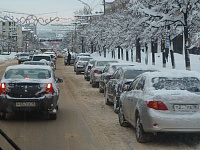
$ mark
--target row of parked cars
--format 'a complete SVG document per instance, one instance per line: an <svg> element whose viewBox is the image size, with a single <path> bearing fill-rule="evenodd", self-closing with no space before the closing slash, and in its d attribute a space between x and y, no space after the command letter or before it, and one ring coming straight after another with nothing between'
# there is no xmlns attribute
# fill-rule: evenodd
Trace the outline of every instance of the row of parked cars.
<svg viewBox="0 0 200 150"><path fill-rule="evenodd" d="M84 69L84 78L94 87L98 87L100 93L104 93L105 100L105 104L113 107L114 112L118 114L119 124L124 127L131 125L136 129L136 138L138 142L149 142L156 133L169 132L185 132L187 133L200 132L200 77L199 73L191 71L170 70L147 66L131 63L124 63L113 60L104 60L94 59L89 56L80 56L79 57L74 65L76 73L78 71L80 66L82 72ZM84 58L83 64L81 58ZM85 57L89 58L86 61Z"/></svg>
<svg viewBox="0 0 200 150"><path fill-rule="evenodd" d="M32 56L31 61L25 61L24 64L11 66L7 67L0 82L0 120L5 120L8 113L23 112L35 112L48 114L50 119L55 120L57 119L57 113L59 105L59 95L60 91L57 83L61 83L64 81L60 78L56 78L54 71L56 68L56 58L53 52L47 52L44 54L36 54ZM18 58L18 59L22 56L19 56Z"/></svg>

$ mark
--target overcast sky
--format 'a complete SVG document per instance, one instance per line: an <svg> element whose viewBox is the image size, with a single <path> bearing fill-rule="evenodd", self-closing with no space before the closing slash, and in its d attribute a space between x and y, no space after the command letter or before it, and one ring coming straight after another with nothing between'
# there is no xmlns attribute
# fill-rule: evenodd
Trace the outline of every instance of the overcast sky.
<svg viewBox="0 0 200 150"><path fill-rule="evenodd" d="M84 4L83 4L77 0L0 0L0 12L5 11L15 12L19 13L23 13L36 14L37 16L48 17L57 17L55 16L66 18L72 18L73 16L73 12L80 9L84 7ZM103 5L102 7L103 0L81 0L83 1L91 6L96 11L104 10L103 9ZM106 0L106 2L109 2L114 0ZM16 17L16 14L12 14L13 16L15 15Z"/></svg>

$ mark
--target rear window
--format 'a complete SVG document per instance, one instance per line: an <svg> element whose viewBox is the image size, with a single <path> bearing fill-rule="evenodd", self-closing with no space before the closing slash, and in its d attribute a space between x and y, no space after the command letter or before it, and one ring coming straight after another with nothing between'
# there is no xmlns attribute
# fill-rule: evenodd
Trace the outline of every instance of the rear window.
<svg viewBox="0 0 200 150"><path fill-rule="evenodd" d="M200 83L199 79L198 79L194 77L190 77L176 78L160 77L156 77L152 79L152 83L154 88L156 89L154 90L185 90L195 92L199 92L200 90Z"/></svg>
<svg viewBox="0 0 200 150"><path fill-rule="evenodd" d="M124 77L126 79L134 79L139 75L145 72L153 72L153 70L127 70L126 72L125 70Z"/></svg>
<svg viewBox="0 0 200 150"><path fill-rule="evenodd" d="M88 61L93 58L89 58L85 57L87 58L80 58L79 60L84 61Z"/></svg>
<svg viewBox="0 0 200 150"><path fill-rule="evenodd" d="M12 69L8 70L5 74L5 79L49 79L51 76L51 74L49 70L45 69Z"/></svg>
<svg viewBox="0 0 200 150"><path fill-rule="evenodd" d="M94 65L96 61L94 60L95 61L90 61L90 64Z"/></svg>
<svg viewBox="0 0 200 150"><path fill-rule="evenodd" d="M34 56L33 59L33 61L39 61L43 59L44 59L48 61L50 61L50 56Z"/></svg>
<svg viewBox="0 0 200 150"><path fill-rule="evenodd" d="M45 63L44 62L40 62L34 61L36 62L24 62L25 65L45 65Z"/></svg>
<svg viewBox="0 0 200 150"><path fill-rule="evenodd" d="M29 56L29 54L21 54L18 56Z"/></svg>
<svg viewBox="0 0 200 150"><path fill-rule="evenodd" d="M97 64L97 66L105 66L112 63L117 63L117 61L98 61Z"/></svg>

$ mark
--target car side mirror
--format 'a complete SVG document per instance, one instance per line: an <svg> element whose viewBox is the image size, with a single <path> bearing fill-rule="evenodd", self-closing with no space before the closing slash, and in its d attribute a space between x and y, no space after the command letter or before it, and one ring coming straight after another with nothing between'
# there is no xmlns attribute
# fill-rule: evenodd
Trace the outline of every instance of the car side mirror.
<svg viewBox="0 0 200 150"><path fill-rule="evenodd" d="M56 83L63 83L63 79L59 78L57 78L56 81Z"/></svg>

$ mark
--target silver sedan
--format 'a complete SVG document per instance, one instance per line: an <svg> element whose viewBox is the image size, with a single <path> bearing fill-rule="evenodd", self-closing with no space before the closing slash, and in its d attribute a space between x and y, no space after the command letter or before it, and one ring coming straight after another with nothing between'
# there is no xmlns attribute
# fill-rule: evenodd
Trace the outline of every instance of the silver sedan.
<svg viewBox="0 0 200 150"><path fill-rule="evenodd" d="M166 72L161 72L145 73L139 76L134 80L130 86L125 92L121 94L120 99L120 104L119 121L121 126L125 126L129 124L133 125L136 129L136 138L138 142L146 142L150 140L153 134L151 133L164 132L200 132L200 108L199 110L200 102L200 78L199 74L195 72L183 71L164 71Z"/></svg>

